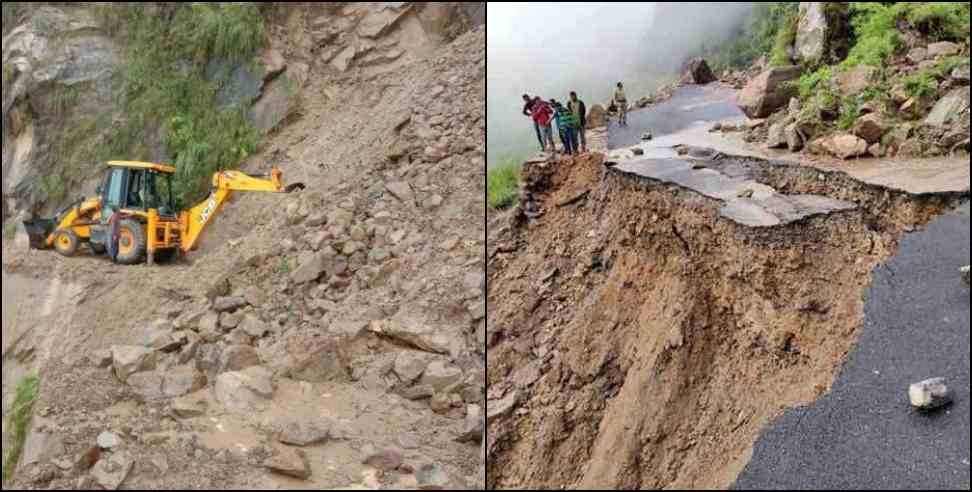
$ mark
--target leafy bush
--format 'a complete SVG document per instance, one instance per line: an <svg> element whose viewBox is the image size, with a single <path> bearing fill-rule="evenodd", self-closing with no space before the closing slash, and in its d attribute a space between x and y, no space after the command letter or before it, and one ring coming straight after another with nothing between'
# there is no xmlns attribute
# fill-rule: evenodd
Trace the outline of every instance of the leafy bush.
<svg viewBox="0 0 972 492"><path fill-rule="evenodd" d="M909 96L920 99L931 97L937 92L938 83L934 76L929 71L921 71L903 79L904 87Z"/></svg>
<svg viewBox="0 0 972 492"><path fill-rule="evenodd" d="M840 113L837 123L838 128L842 130L848 130L852 128L860 115L861 100L857 97L848 97L841 100Z"/></svg>
<svg viewBox="0 0 972 492"><path fill-rule="evenodd" d="M805 101L810 99L819 89L827 91L831 91L831 87L833 83L833 72L830 66L824 66L817 70L818 71L803 74L799 80L798 85L800 98Z"/></svg>
<svg viewBox="0 0 972 492"><path fill-rule="evenodd" d="M880 66L887 58L898 50L901 44L900 36L897 27L897 21L901 13L898 4L887 5L882 3L872 2L852 2L851 7L852 23L856 41L847 58L842 64L846 67L852 67L860 65Z"/></svg>
<svg viewBox="0 0 972 492"><path fill-rule="evenodd" d="M260 135L248 122L243 107L217 108L216 85L204 78L207 61L217 58L240 62L251 60L264 41L264 26L259 7L253 4L192 4L162 5L165 15L153 15L137 4L112 4L98 15L124 19L123 36L127 58L120 80L125 97L126 120L113 130L103 157L145 160L151 159L151 151L146 144L149 131L160 126L164 129L166 147L178 170L173 189L177 206L185 207L205 197L212 173L219 169L232 168L256 150Z"/></svg>
<svg viewBox="0 0 972 492"><path fill-rule="evenodd" d="M799 18L797 13L791 13L783 21L781 28L777 31L770 57L770 62L771 66L784 66L791 65L790 48L794 45L797 35Z"/></svg>
<svg viewBox="0 0 972 492"><path fill-rule="evenodd" d="M900 6L909 22L920 31L937 41L947 40L952 41L961 41L968 37L970 30L970 17L969 4L965 2L905 2Z"/></svg>
<svg viewBox="0 0 972 492"><path fill-rule="evenodd" d="M512 161L508 161L488 170L487 177L487 202L489 207L495 210L504 209L514 204L517 199L519 191L519 178L520 166Z"/></svg>
<svg viewBox="0 0 972 492"><path fill-rule="evenodd" d="M714 47L709 51L701 54L706 57L713 69L718 71L734 68L744 68L761 56L769 54L773 50L774 46L781 38L780 31L786 31L790 28L792 20L797 18L799 7L799 2L757 2L749 19L746 23L729 42ZM796 24L792 24L794 38Z"/></svg>

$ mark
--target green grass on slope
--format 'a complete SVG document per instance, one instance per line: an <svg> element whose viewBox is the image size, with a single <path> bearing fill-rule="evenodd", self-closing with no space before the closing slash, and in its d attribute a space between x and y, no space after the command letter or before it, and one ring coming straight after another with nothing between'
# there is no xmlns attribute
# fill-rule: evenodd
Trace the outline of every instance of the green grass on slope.
<svg viewBox="0 0 972 492"><path fill-rule="evenodd" d="M513 205L517 201L519 190L519 180L520 166L513 161L508 161L489 169L487 176L487 202L489 207L495 210L505 209Z"/></svg>
<svg viewBox="0 0 972 492"><path fill-rule="evenodd" d="M4 427L6 431L11 433L9 450L6 446L3 450L3 459L2 478L4 482L11 479L19 461L30 426L33 413L33 407L39 391L39 379L35 376L30 376L20 381L16 389L16 396Z"/></svg>

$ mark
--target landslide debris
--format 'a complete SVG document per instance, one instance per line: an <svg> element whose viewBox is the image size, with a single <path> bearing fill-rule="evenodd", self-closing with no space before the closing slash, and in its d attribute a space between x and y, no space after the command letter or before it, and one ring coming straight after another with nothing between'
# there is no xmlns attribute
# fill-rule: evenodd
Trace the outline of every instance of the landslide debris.
<svg viewBox="0 0 972 492"><path fill-rule="evenodd" d="M783 226L750 228L719 216L723 203L680 187L638 177L604 166L600 154L568 160L526 164L520 206L490 234L488 254L487 419L488 487L493 488L729 488L747 463L760 430L786 409L812 401L828 391L862 324L863 296L873 268L894 253L900 235L922 225L968 194L914 195L860 183L845 175L757 160L728 159L738 166L748 166L750 176L784 194L816 194L857 204L853 209L809 217Z"/></svg>

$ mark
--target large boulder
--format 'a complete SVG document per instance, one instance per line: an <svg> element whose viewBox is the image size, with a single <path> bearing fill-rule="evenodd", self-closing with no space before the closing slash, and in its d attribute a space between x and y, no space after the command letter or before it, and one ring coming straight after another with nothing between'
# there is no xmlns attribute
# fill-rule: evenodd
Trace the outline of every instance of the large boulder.
<svg viewBox="0 0 972 492"><path fill-rule="evenodd" d="M747 84L738 97L738 105L743 112L751 118L765 118L788 104L789 100L797 94L797 89L793 83L800 77L801 69L796 66L769 68Z"/></svg>
<svg viewBox="0 0 972 492"><path fill-rule="evenodd" d="M607 123L607 115L604 107L598 104L594 104L588 112L587 123L588 128L595 128L604 127Z"/></svg>
<svg viewBox="0 0 972 492"><path fill-rule="evenodd" d="M968 111L970 108L970 86L956 88L951 91L944 97L938 101L924 122L926 125L940 127L959 120L963 115L968 119Z"/></svg>
<svg viewBox="0 0 972 492"><path fill-rule="evenodd" d="M869 144L879 143L887 130L887 126L883 118L879 114L871 113L864 116L858 119L853 128L853 134L863 139Z"/></svg>
<svg viewBox="0 0 972 492"><path fill-rule="evenodd" d="M713 82L717 80L711 69L705 59L701 58L694 58L686 63L682 72L683 73L680 83L685 84L703 85Z"/></svg>
<svg viewBox="0 0 972 492"><path fill-rule="evenodd" d="M927 53L929 57L934 58L944 56L950 56L959 54L962 50L961 46L955 43L945 41L931 44L927 47Z"/></svg>
<svg viewBox="0 0 972 492"><path fill-rule="evenodd" d="M846 160L852 158L866 155L868 151L868 145L866 141L854 135L848 134L839 134L825 137L816 140L811 143L811 150L816 153L821 154L829 154Z"/></svg>
<svg viewBox="0 0 972 492"><path fill-rule="evenodd" d="M847 55L849 35L848 6L845 2L800 2L799 21L795 43L796 56L800 61L811 64L836 62Z"/></svg>
<svg viewBox="0 0 972 492"><path fill-rule="evenodd" d="M859 94L868 88L872 86L878 74L878 68L865 65L861 65L842 72L837 75L837 85L842 96L853 96Z"/></svg>
<svg viewBox="0 0 972 492"><path fill-rule="evenodd" d="M273 397L274 389L270 372L262 367L251 367L242 371L223 373L216 378L215 393L216 400L229 410L236 413L248 413L263 408Z"/></svg>

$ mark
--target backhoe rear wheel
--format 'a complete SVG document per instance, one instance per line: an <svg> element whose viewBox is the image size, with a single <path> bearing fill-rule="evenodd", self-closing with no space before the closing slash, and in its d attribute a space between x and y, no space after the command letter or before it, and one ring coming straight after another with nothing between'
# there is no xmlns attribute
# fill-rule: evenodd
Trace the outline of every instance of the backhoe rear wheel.
<svg viewBox="0 0 972 492"><path fill-rule="evenodd" d="M126 219L120 222L118 226L119 235L118 242L117 262L122 264L131 265L141 263L145 257L147 244L144 225L134 220Z"/></svg>
<svg viewBox="0 0 972 492"><path fill-rule="evenodd" d="M74 256L77 251L79 244L79 240L77 236L73 231L67 230L63 230L56 233L54 242L55 250L62 255L66 257Z"/></svg>

